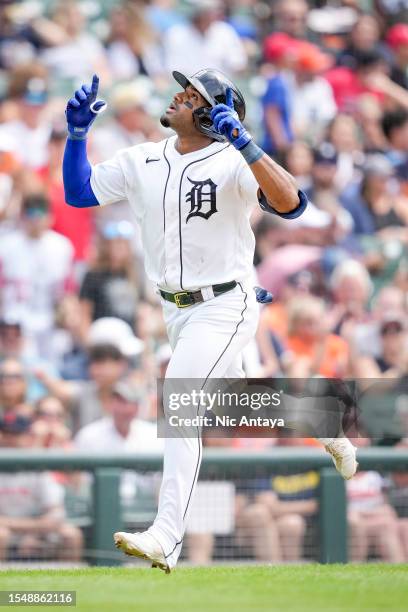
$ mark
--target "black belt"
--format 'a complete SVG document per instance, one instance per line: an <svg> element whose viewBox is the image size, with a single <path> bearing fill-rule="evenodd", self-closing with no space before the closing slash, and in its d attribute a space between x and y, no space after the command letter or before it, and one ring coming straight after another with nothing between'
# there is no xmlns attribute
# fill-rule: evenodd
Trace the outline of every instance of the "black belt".
<svg viewBox="0 0 408 612"><path fill-rule="evenodd" d="M160 295L166 300L176 304L178 308L183 308L206 301L201 290L193 291L182 291L174 293L170 293L159 289ZM227 283L217 284L211 287L215 297L231 290L237 286L237 281L232 281Z"/></svg>

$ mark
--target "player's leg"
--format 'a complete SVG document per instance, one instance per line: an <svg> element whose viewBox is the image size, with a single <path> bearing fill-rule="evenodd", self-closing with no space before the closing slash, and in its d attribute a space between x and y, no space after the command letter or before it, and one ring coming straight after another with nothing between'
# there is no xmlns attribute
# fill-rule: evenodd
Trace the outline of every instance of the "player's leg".
<svg viewBox="0 0 408 612"><path fill-rule="evenodd" d="M168 385L173 385L177 380L177 390L180 391L180 385L185 385L187 391L198 382L204 391L213 378L221 378L232 371L231 366L236 363L241 351L255 333L258 321L258 308L253 290L247 290L239 285L235 290L186 310L166 312L170 339L177 328L177 341L166 373L165 398L169 396ZM140 547L149 547L148 558L160 558L160 567L167 565L171 568L175 565L181 550L185 529L202 458L202 444L199 430L190 431L184 435L165 438L163 478L159 499L158 513L154 523L147 533L157 541L164 552L165 564L161 558L155 546L144 534L141 542L139 535L132 539L130 551L128 545L129 538L121 535L115 537L116 542L123 551L138 555ZM191 418L203 411L203 407L191 406ZM166 399L164 399L164 408L168 411Z"/></svg>
<svg viewBox="0 0 408 612"><path fill-rule="evenodd" d="M242 372L239 368L240 353L255 333L258 320L258 307L252 290L246 292L241 286L234 291L202 304L193 312L183 326L165 377L171 382L176 379L178 386L185 381L186 390L191 389L190 381L194 379L194 385L199 384L204 391L211 386L211 379L223 377L227 374ZM182 541L202 458L202 446L199 431L193 438L191 430L186 436L166 438L162 488L160 492L158 515L153 525L149 530L161 543L165 551L166 558L170 566L174 566L181 551ZM196 416L197 412L205 413L203 409L192 406L191 416Z"/></svg>

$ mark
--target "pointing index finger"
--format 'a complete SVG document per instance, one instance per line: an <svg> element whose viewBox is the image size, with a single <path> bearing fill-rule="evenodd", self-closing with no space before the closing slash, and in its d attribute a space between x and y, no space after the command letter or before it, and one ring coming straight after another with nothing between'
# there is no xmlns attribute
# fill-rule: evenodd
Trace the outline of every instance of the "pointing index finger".
<svg viewBox="0 0 408 612"><path fill-rule="evenodd" d="M91 92L93 97L96 98L98 92L99 82L99 77L95 74L93 76L91 88Z"/></svg>
<svg viewBox="0 0 408 612"><path fill-rule="evenodd" d="M226 91L226 105L229 107L233 109L234 108L233 97L233 93L231 88L229 86Z"/></svg>

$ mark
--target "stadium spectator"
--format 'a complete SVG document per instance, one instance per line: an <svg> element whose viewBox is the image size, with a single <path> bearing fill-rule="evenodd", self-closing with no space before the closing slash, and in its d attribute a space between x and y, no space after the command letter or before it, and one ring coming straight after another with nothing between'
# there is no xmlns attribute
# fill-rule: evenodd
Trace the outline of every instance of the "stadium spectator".
<svg viewBox="0 0 408 612"><path fill-rule="evenodd" d="M384 101L384 95L379 89L372 85L372 81L378 74L383 75L386 69L386 65L380 54L376 51L360 51L354 54L355 66L351 68L344 66L334 67L326 73L325 77L331 86L338 109L342 112L350 113L355 115L362 98L368 94L375 99L382 105Z"/></svg>
<svg viewBox="0 0 408 612"><path fill-rule="evenodd" d="M333 305L329 317L332 330L342 336L343 327L352 324L353 333L358 335L357 326L366 324L370 319L368 308L369 301L372 294L373 288L372 282L365 266L357 260L347 259L335 266L330 278L330 286L332 293ZM360 351L363 346L359 346Z"/></svg>
<svg viewBox="0 0 408 612"><path fill-rule="evenodd" d="M348 35L345 48L339 54L337 58L337 65L342 66L346 66L352 69L356 68L356 56L361 52L365 52L378 51L383 56L385 60L390 60L390 55L386 46L380 42L380 33L381 35L380 24L373 14L364 13L359 16Z"/></svg>
<svg viewBox="0 0 408 612"><path fill-rule="evenodd" d="M342 191L347 185L361 178L361 166L363 165L365 157L362 140L359 131L359 127L357 122L351 115L338 113L328 127L327 134L327 141L333 145L337 154L337 168L335 180L336 187L338 191Z"/></svg>
<svg viewBox="0 0 408 612"><path fill-rule="evenodd" d="M140 354L144 343L134 336L130 327L122 321L111 318L105 318L98 321L91 327L88 342L89 380L67 381L51 377L45 371L38 371L37 375L51 394L60 399L69 409L69 415L74 432L109 412L109 405L112 389L119 380L128 374L132 359Z"/></svg>
<svg viewBox="0 0 408 612"><path fill-rule="evenodd" d="M162 135L157 126L148 113L148 104L151 94L151 85L147 79L139 78L129 83L123 83L114 87L110 100L113 114L112 119L101 127L96 128L92 136L92 149L95 162L104 161L120 149L135 145L142 142L160 140Z"/></svg>
<svg viewBox="0 0 408 612"><path fill-rule="evenodd" d="M283 32L294 38L303 39L308 37L307 22L307 15L309 8L308 3L304 0L280 0L274 8L275 20L274 26L276 31Z"/></svg>
<svg viewBox="0 0 408 612"><path fill-rule="evenodd" d="M386 155L391 162L395 170L397 176L401 181L403 193L408 196L408 111L400 109L395 111L384 113L382 120L382 128L387 139L387 148Z"/></svg>
<svg viewBox="0 0 408 612"><path fill-rule="evenodd" d="M74 438L74 446L76 450L88 453L103 453L107 452L116 453L163 453L163 439L157 438L157 425L140 418L140 404L143 398L138 390L130 384L124 381L120 381L112 387L112 391L107 401L107 415L79 429ZM154 475L146 475L130 470L125 470L122 475L120 487L121 500L124 507L133 507L142 491L146 496L147 492L154 501L156 494Z"/></svg>
<svg viewBox="0 0 408 612"><path fill-rule="evenodd" d="M0 367L0 408L3 415L7 413L31 414L32 408L27 402L27 385L26 374L21 362L12 358L8 358L1 362Z"/></svg>
<svg viewBox="0 0 408 612"><path fill-rule="evenodd" d="M331 378L341 378L348 374L349 362L349 349L346 341L334 334L329 333L325 317L326 311L324 302L317 298L310 296L305 298L300 302L294 299L289 305L289 309L287 347L293 355L293 361L289 369L290 375L301 378L307 378L317 374Z"/></svg>
<svg viewBox="0 0 408 612"><path fill-rule="evenodd" d="M110 83L110 72L105 51L100 41L90 32L86 28L86 19L81 4L75 0L62 0L52 7L51 20L43 26L38 34L42 35L44 48L40 54L40 60L47 68L53 77L69 79L83 79L89 74L97 73L104 79L105 85Z"/></svg>
<svg viewBox="0 0 408 612"><path fill-rule="evenodd" d="M32 428L38 445L44 448L55 447L67 450L72 446L71 441L72 435L70 430L65 423L66 417L66 411L61 401L55 397L49 396L45 396L37 401L33 415L33 421Z"/></svg>
<svg viewBox="0 0 408 612"><path fill-rule="evenodd" d="M284 33L278 32L270 35L265 39L263 47L264 59L273 65L273 70L267 76L266 88L261 100L263 111L263 126L264 132L262 144L264 150L270 154L283 154L293 140L290 81L287 71L291 69L295 60L296 42Z"/></svg>
<svg viewBox="0 0 408 612"><path fill-rule="evenodd" d="M350 185L341 195L342 204L350 213L353 218L354 224L353 232L357 235L375 235L380 241L397 240L406 243L408 238L407 229L407 198L399 190L399 184L395 177L394 169L388 159L380 153L368 157L364 169L364 177L360 183Z"/></svg>
<svg viewBox="0 0 408 612"><path fill-rule="evenodd" d="M51 342L51 357L61 377L66 380L85 380L88 376L88 357L86 347L86 334L85 337L81 317L81 308L78 296L72 294L64 297L58 305L56 311L56 326L53 332Z"/></svg>
<svg viewBox="0 0 408 612"><path fill-rule="evenodd" d="M103 452L108 449L112 452L119 452L123 451L149 453L161 452L163 447L163 440L157 438L157 429L156 424L139 418L140 404L143 398L138 390L130 384L124 381L120 381L113 386L111 394L108 399L107 415L79 429L74 439L75 447L85 452Z"/></svg>
<svg viewBox="0 0 408 612"><path fill-rule="evenodd" d="M160 82L160 78L163 71L163 64L159 46L159 37L147 19L145 4L136 2L127 2L113 8L110 17L110 30L107 41L107 54L110 68L115 80L125 81L143 75L155 79L156 83Z"/></svg>
<svg viewBox="0 0 408 612"><path fill-rule="evenodd" d="M406 375L408 364L407 323L407 318L399 311L393 313L388 311L383 313L379 328L381 340L380 354L374 357L368 356L360 356L358 364L358 376L362 378L379 379L383 377L390 378L398 378Z"/></svg>
<svg viewBox="0 0 408 612"><path fill-rule="evenodd" d="M42 558L46 557L74 561L80 561L82 554L83 540L81 530L68 522L65 517L63 489L48 472L0 473L0 559L4 561L11 546L16 547L18 559ZM14 448L23 451L36 445L36 440L33 432L31 419L26 416L8 413L0 419L0 446L4 448Z"/></svg>
<svg viewBox="0 0 408 612"><path fill-rule="evenodd" d="M297 45L294 67L294 78L291 91L292 101L292 126L296 136L314 143L318 142L326 127L336 114L337 109L332 90L323 75L333 63L331 57L320 50L317 45L306 42L302 42Z"/></svg>
<svg viewBox="0 0 408 612"><path fill-rule="evenodd" d="M41 194L26 195L22 204L22 224L20 228L3 236L0 246L0 274L2 290L2 315L7 318L11 317L20 319L24 331L35 343L38 353L46 357L50 331L54 324L54 307L70 287L72 267L73 250L71 244L66 238L50 229L51 219L48 199Z"/></svg>
<svg viewBox="0 0 408 612"><path fill-rule="evenodd" d="M0 140L10 139L12 150L23 164L29 168L38 168L44 165L48 158L47 145L51 129L49 122L45 117L45 113L48 97L47 71L41 63L33 62L16 67L9 75L7 96L14 104L13 115L0 126Z"/></svg>
<svg viewBox="0 0 408 612"><path fill-rule="evenodd" d="M132 249L132 239L135 233L133 226L130 222L124 220L117 222L110 222L103 228L95 265L85 275L80 289L81 317L84 337L92 322L103 317L118 317L134 328L137 321L137 309L141 296L142 287L140 282L138 269Z"/></svg>
<svg viewBox="0 0 408 612"><path fill-rule="evenodd" d="M398 23L391 27L387 32L386 37L386 41L393 53L393 61L390 74L392 80L403 88L408 89L408 79L407 75L408 59L408 25L403 23Z"/></svg>
<svg viewBox="0 0 408 612"><path fill-rule="evenodd" d="M72 211L66 206L62 177L62 164L66 135L65 126L56 123L52 129L48 144L48 164L38 169L38 175L49 200L49 206L52 219L51 229L67 238L73 246L74 252L74 261L83 265L89 257L93 232L93 212L86 208L77 208ZM82 228L80 233L78 227Z"/></svg>
<svg viewBox="0 0 408 612"><path fill-rule="evenodd" d="M163 51L165 59L165 64L168 71L174 70L174 66L184 74L193 74L199 70L210 66L228 74L232 77L246 68L247 64L247 57L244 45L231 25L223 20L223 4L218 0L189 0L188 5L190 12L190 19L187 23L174 25L167 30L163 38ZM224 52L228 48L228 53Z"/></svg>
<svg viewBox="0 0 408 612"><path fill-rule="evenodd" d="M360 472L351 480L347 482L348 514L348 523L350 531L350 555L352 561L366 561L371 547L372 547L379 558L384 561L399 563L403 562L405 557L403 547L399 535L399 523L395 511L388 502L384 494L384 480L378 472L369 471L367 472Z"/></svg>

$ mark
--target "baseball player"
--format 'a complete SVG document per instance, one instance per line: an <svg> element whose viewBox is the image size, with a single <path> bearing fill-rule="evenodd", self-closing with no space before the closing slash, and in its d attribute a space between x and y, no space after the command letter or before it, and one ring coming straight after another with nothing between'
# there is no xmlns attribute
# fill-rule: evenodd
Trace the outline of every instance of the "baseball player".
<svg viewBox="0 0 408 612"><path fill-rule="evenodd" d="M205 69L188 78L179 72L172 74L181 87L160 120L164 127L172 128L175 134L158 143L147 142L120 151L111 159L91 167L86 155L86 139L90 126L106 104L97 98L98 77L94 76L91 86L83 85L68 102L66 113L68 132L63 168L66 202L75 207L103 206L127 200L141 227L146 272L160 294L167 331L173 351L165 379L200 379L204 385L211 378L236 378L242 376L241 352L254 335L258 324L258 305L251 281L255 240L250 224L250 216L254 206L287 219L297 218L307 207L307 198L297 187L293 177L263 152L244 127L245 102L239 89L219 71ZM202 455L201 438L180 437L166 438L162 483L157 516L152 526L144 533L117 532L114 536L116 546L128 554L143 558L167 572L175 566L179 556ZM356 471L355 449L346 438L322 439L342 476L349 479Z"/></svg>

